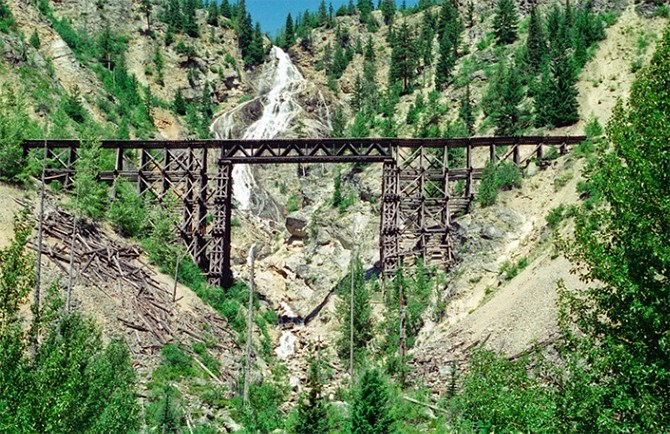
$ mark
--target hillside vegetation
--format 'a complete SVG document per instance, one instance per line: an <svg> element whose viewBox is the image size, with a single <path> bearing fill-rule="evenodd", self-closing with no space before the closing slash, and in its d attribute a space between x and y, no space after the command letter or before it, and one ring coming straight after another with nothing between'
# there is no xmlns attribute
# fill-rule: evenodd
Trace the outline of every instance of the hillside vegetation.
<svg viewBox="0 0 670 434"><path fill-rule="evenodd" d="M203 318L199 330L138 349L141 316L131 328L115 324L130 307L101 288L90 287L71 304L68 274L43 258L44 274L35 276L36 217L28 210L16 214L13 238L2 232L0 256L0 432L289 432L294 433L493 432L665 432L670 426L669 236L670 34L664 2L575 2L547 3L420 1L416 7L400 7L392 0L357 0L336 9L323 1L318 9L289 17L276 39L270 39L248 13L244 1L122 0L117 2L0 0L0 182L10 198L26 194L35 207L36 183L44 167L57 164L38 151L23 155L23 139L50 137L81 139L73 186L48 185L48 210L68 213L80 231L96 230L122 245L136 244L169 288L176 314ZM174 196L160 201L139 195L129 181L106 185L97 176L114 165L115 156L99 147L99 139L207 138L215 115L251 99L272 43L285 49L325 103L331 137L454 137L583 133L589 138L566 158L553 149L523 170L511 164L488 165L472 213L458 219L461 264L444 271L419 262L414 270L397 270L396 280L383 286L366 273L368 233L353 241L332 235L345 225L368 227L378 211L378 191L367 183L380 169L355 165L306 173L297 193L281 169L266 168L268 188L289 214L320 204L304 231L310 235L296 243L277 231L259 259L260 290L253 293L243 281L227 289L210 286L175 235L180 216ZM288 362L272 350L285 336L275 292L298 282L310 289L319 267L332 273L322 315L297 330L301 344ZM235 210L235 253L263 237L259 218ZM511 307L502 298L541 300L550 307L534 313L535 304ZM506 326L533 329L504 349ZM336 264L311 263L326 256L301 257L318 248L329 251ZM270 269L284 280L277 290L266 277ZM626 71L607 70L610 61ZM572 267L583 282L567 276ZM295 134L310 134L299 124ZM3 226L11 217L0 212Z"/></svg>

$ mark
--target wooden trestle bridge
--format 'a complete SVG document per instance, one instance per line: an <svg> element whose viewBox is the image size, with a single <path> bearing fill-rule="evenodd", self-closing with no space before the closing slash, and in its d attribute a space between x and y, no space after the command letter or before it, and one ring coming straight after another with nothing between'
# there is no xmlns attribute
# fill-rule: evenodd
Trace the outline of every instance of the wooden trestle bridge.
<svg viewBox="0 0 670 434"><path fill-rule="evenodd" d="M213 283L225 287L231 284L231 219L233 188L232 169L235 164L336 163L379 163L383 164L380 236L380 255L383 272L392 274L403 258L421 257L425 261L448 266L454 259L451 242L452 222L454 215L470 207L476 191L476 181L481 178L484 167L489 160L498 163L507 160L521 166L536 158L542 160L548 147L555 147L563 154L569 147L584 140L583 136L485 137L454 139L309 139L257 140L129 141L107 140L101 142L101 147L115 153L115 168L101 173L101 179L110 183L121 177L136 183L140 193L161 200L170 190L182 203L182 218L179 231L189 253ZM46 181L61 181L65 186L70 185L74 176L79 140L46 140L24 141L24 152L42 148L50 162L45 174Z"/></svg>

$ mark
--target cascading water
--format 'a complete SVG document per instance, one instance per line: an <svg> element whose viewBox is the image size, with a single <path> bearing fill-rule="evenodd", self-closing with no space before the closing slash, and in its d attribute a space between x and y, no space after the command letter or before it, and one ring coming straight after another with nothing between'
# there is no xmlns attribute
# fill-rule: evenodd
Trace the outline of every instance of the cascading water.
<svg viewBox="0 0 670 434"><path fill-rule="evenodd" d="M271 139L279 136L291 137L296 118L308 116L299 101L299 96L306 91L309 84L284 51L277 47L273 47L270 53L270 60L265 64L257 85L258 96L217 117L211 125L211 131L218 139ZM241 210L258 213L269 206L274 205L274 201L258 186L250 167L246 165L236 165L233 169L233 194ZM294 333L304 325L300 322L290 330L283 330L276 353L282 360L294 355L297 338ZM319 91L316 105L317 123L321 131L330 131L330 112L323 96ZM285 317L298 317L287 303L282 302L281 307ZM245 128L241 128L251 115L256 119Z"/></svg>
<svg viewBox="0 0 670 434"><path fill-rule="evenodd" d="M218 139L230 139L234 138L249 139L271 139L286 132L290 128L292 122L303 110L301 106L296 99L297 95L305 90L307 82L285 52L277 47L273 47L270 53L270 61L266 64L259 80L259 96L216 118L212 124L211 130ZM259 189L248 165L236 165L233 170L233 194L241 209L250 210L254 200L264 202L263 198L254 195ZM237 137L233 133L239 121L238 115L249 105L260 103L262 107L262 115Z"/></svg>

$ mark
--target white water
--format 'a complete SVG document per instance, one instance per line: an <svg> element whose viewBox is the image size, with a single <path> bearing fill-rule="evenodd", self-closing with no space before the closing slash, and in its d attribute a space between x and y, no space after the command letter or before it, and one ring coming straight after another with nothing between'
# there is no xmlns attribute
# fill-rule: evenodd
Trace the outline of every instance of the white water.
<svg viewBox="0 0 670 434"><path fill-rule="evenodd" d="M258 81L258 97L240 105L216 118L210 128L215 137L221 139L250 139L254 140L271 139L289 132L296 117L305 113L298 101L298 95L306 90L308 83L284 51L277 47L273 47L270 53L270 60L266 63ZM265 201L270 199L259 189L249 165L235 165L233 169L233 194L241 210L261 209L265 206ZM276 353L279 358L284 360L295 354L298 337L293 333L305 326L296 323L292 329L282 331ZM260 103L263 109L260 117L242 132L234 133L237 123L243 121L245 109ZM319 119L329 131L331 127L329 110L323 95L319 94L319 102L317 107ZM298 317L287 303L280 303L286 317ZM252 255L252 247L246 260L250 263Z"/></svg>
<svg viewBox="0 0 670 434"><path fill-rule="evenodd" d="M263 107L263 111L261 117L248 127L239 139L272 139L289 129L292 121L303 109L297 102L295 97L306 88L307 82L285 52L277 47L273 47L270 53L270 59L266 64L259 80L259 88L261 95L250 101L218 117L211 126L211 130L217 138L222 139L236 138L231 135L236 122L235 115L245 106L260 101ZM246 210L250 209L254 192L259 189L248 165L236 165L233 169L233 194L242 209ZM268 87L270 91L264 92Z"/></svg>

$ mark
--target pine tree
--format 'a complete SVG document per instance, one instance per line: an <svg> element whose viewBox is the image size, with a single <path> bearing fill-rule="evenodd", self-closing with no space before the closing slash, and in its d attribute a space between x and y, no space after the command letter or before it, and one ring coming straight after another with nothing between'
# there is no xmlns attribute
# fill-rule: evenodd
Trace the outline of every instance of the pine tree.
<svg viewBox="0 0 670 434"><path fill-rule="evenodd" d="M433 63L433 45L436 32L435 27L437 23L434 15L428 10L424 12L424 15L422 21L420 36L420 46L421 56L424 67L430 67Z"/></svg>
<svg viewBox="0 0 670 434"><path fill-rule="evenodd" d="M346 120L344 116L344 112L340 106L338 106L333 116L330 137L337 138L344 136L344 132L346 125Z"/></svg>
<svg viewBox="0 0 670 434"><path fill-rule="evenodd" d="M504 45L512 43L517 39L517 33L518 15L515 0L498 0L496 12L493 23L495 36L497 45Z"/></svg>
<svg viewBox="0 0 670 434"><path fill-rule="evenodd" d="M357 0L357 8L360 15L359 16L360 22L366 24L372 19L371 14L374 7L372 1L373 0Z"/></svg>
<svg viewBox="0 0 670 434"><path fill-rule="evenodd" d="M403 93L408 93L411 88L412 82L416 74L417 60L414 50L414 39L411 31L407 23L403 23L395 34L391 57L391 66L389 70L389 84L401 83Z"/></svg>
<svg viewBox="0 0 670 434"><path fill-rule="evenodd" d="M468 83L466 86L466 90L461 101L459 113L459 116L465 125L470 136L474 134L474 129L475 117L473 105L471 100L470 87Z"/></svg>
<svg viewBox="0 0 670 434"><path fill-rule="evenodd" d="M165 18L168 25L168 31L174 33L180 32L183 27L183 16L181 8L180 0L168 0L166 7L167 9L165 14Z"/></svg>
<svg viewBox="0 0 670 434"><path fill-rule="evenodd" d="M373 43L371 35L370 37L369 35L366 44L364 48L364 58L366 62L374 62L376 59L376 57Z"/></svg>
<svg viewBox="0 0 670 434"><path fill-rule="evenodd" d="M386 25L392 25L396 11L395 0L381 0L380 8L382 13L383 18Z"/></svg>
<svg viewBox="0 0 670 434"><path fill-rule="evenodd" d="M219 7L220 14L225 17L229 18L233 18L232 16L232 12L229 0L221 0Z"/></svg>
<svg viewBox="0 0 670 434"><path fill-rule="evenodd" d="M147 34L151 35L152 33L151 23L152 1L150 0L142 0L141 2L141 6L142 10L144 13L147 25Z"/></svg>
<svg viewBox="0 0 670 434"><path fill-rule="evenodd" d="M523 113L519 107L524 97L523 87L520 78L520 73L513 63L508 67L501 63L502 88L499 95L498 104L493 110L491 114L493 122L496 127L496 135L505 136L512 136L519 133L521 126Z"/></svg>
<svg viewBox="0 0 670 434"><path fill-rule="evenodd" d="M551 60L549 66L542 75L542 79L535 100L535 125L540 126L551 125L557 127L569 125L579 120L578 107L575 70L570 57L566 53Z"/></svg>
<svg viewBox="0 0 670 434"><path fill-rule="evenodd" d="M196 0L185 0L183 7L183 21L182 30L187 34L192 37L197 37L199 34L199 30L196 18Z"/></svg>
<svg viewBox="0 0 670 434"><path fill-rule="evenodd" d="M237 5L236 24L236 32L238 39L238 45L246 64L247 60L252 58L249 55L251 45L254 38L254 32L250 15L247 13L245 0L240 0Z"/></svg>
<svg viewBox="0 0 670 434"><path fill-rule="evenodd" d="M297 417L292 432L296 434L325 434L329 432L328 415L327 406L322 394L323 387L319 375L319 369L318 362L312 361L310 364L307 385L309 389L307 393L299 399L297 406Z"/></svg>
<svg viewBox="0 0 670 434"><path fill-rule="evenodd" d="M245 63L252 65L258 65L262 63L265 56L265 53L263 37L260 25L261 24L257 22L254 27L251 44L248 49L248 52L245 58Z"/></svg>
<svg viewBox="0 0 670 434"><path fill-rule="evenodd" d="M217 27L219 26L219 18L220 12L217 0L211 0L208 7L207 24Z"/></svg>
<svg viewBox="0 0 670 434"><path fill-rule="evenodd" d="M172 105L173 110L178 114L184 116L186 113L187 104L183 97L182 93L180 89L178 89L175 95Z"/></svg>
<svg viewBox="0 0 670 434"><path fill-rule="evenodd" d="M77 177L75 177L74 186L76 193L76 200L75 207L81 212L83 216L93 219L98 219L103 216L108 205L109 200L107 192L107 185L98 180L99 175L102 165L102 156L100 143L96 141L83 141L78 151L78 157L75 164Z"/></svg>
<svg viewBox="0 0 670 434"><path fill-rule="evenodd" d="M544 32L544 25L535 5L532 5L530 13L530 18L527 41L526 48L526 61L533 72L537 71L543 63L547 53L547 49Z"/></svg>
<svg viewBox="0 0 670 434"><path fill-rule="evenodd" d="M451 74L458 56L458 50L460 43L461 34L463 30L463 26L458 14L458 11L451 1L448 0L443 3L438 22L438 35L440 39L439 52L439 58L435 75L435 84L438 89L443 89L451 80Z"/></svg>
<svg viewBox="0 0 670 434"><path fill-rule="evenodd" d="M393 422L393 418L391 414L389 394L383 376L377 369L366 371L360 379L351 407L350 430L351 434L387 434L391 432Z"/></svg>
<svg viewBox="0 0 670 434"><path fill-rule="evenodd" d="M29 43L33 48L38 49L41 47L41 42L38 34L36 30L34 30L30 37L29 42Z"/></svg>
<svg viewBox="0 0 670 434"><path fill-rule="evenodd" d="M284 31L284 48L287 49L292 46L296 42L296 38L294 30L293 21L291 14L289 13L287 16Z"/></svg>
<svg viewBox="0 0 670 434"><path fill-rule="evenodd" d="M365 284L363 266L359 257L353 260L353 269L349 276L343 280L341 285L338 290L340 301L338 305L338 317L341 318L341 333L337 343L338 353L343 360L347 360L349 356L351 325L351 310L350 290L351 280L353 277L354 283L353 316L353 343L356 359L360 361L360 357L373 337L372 313L371 308L369 291ZM355 123L364 118L358 113ZM352 135L352 137L366 137L361 135L356 136Z"/></svg>

